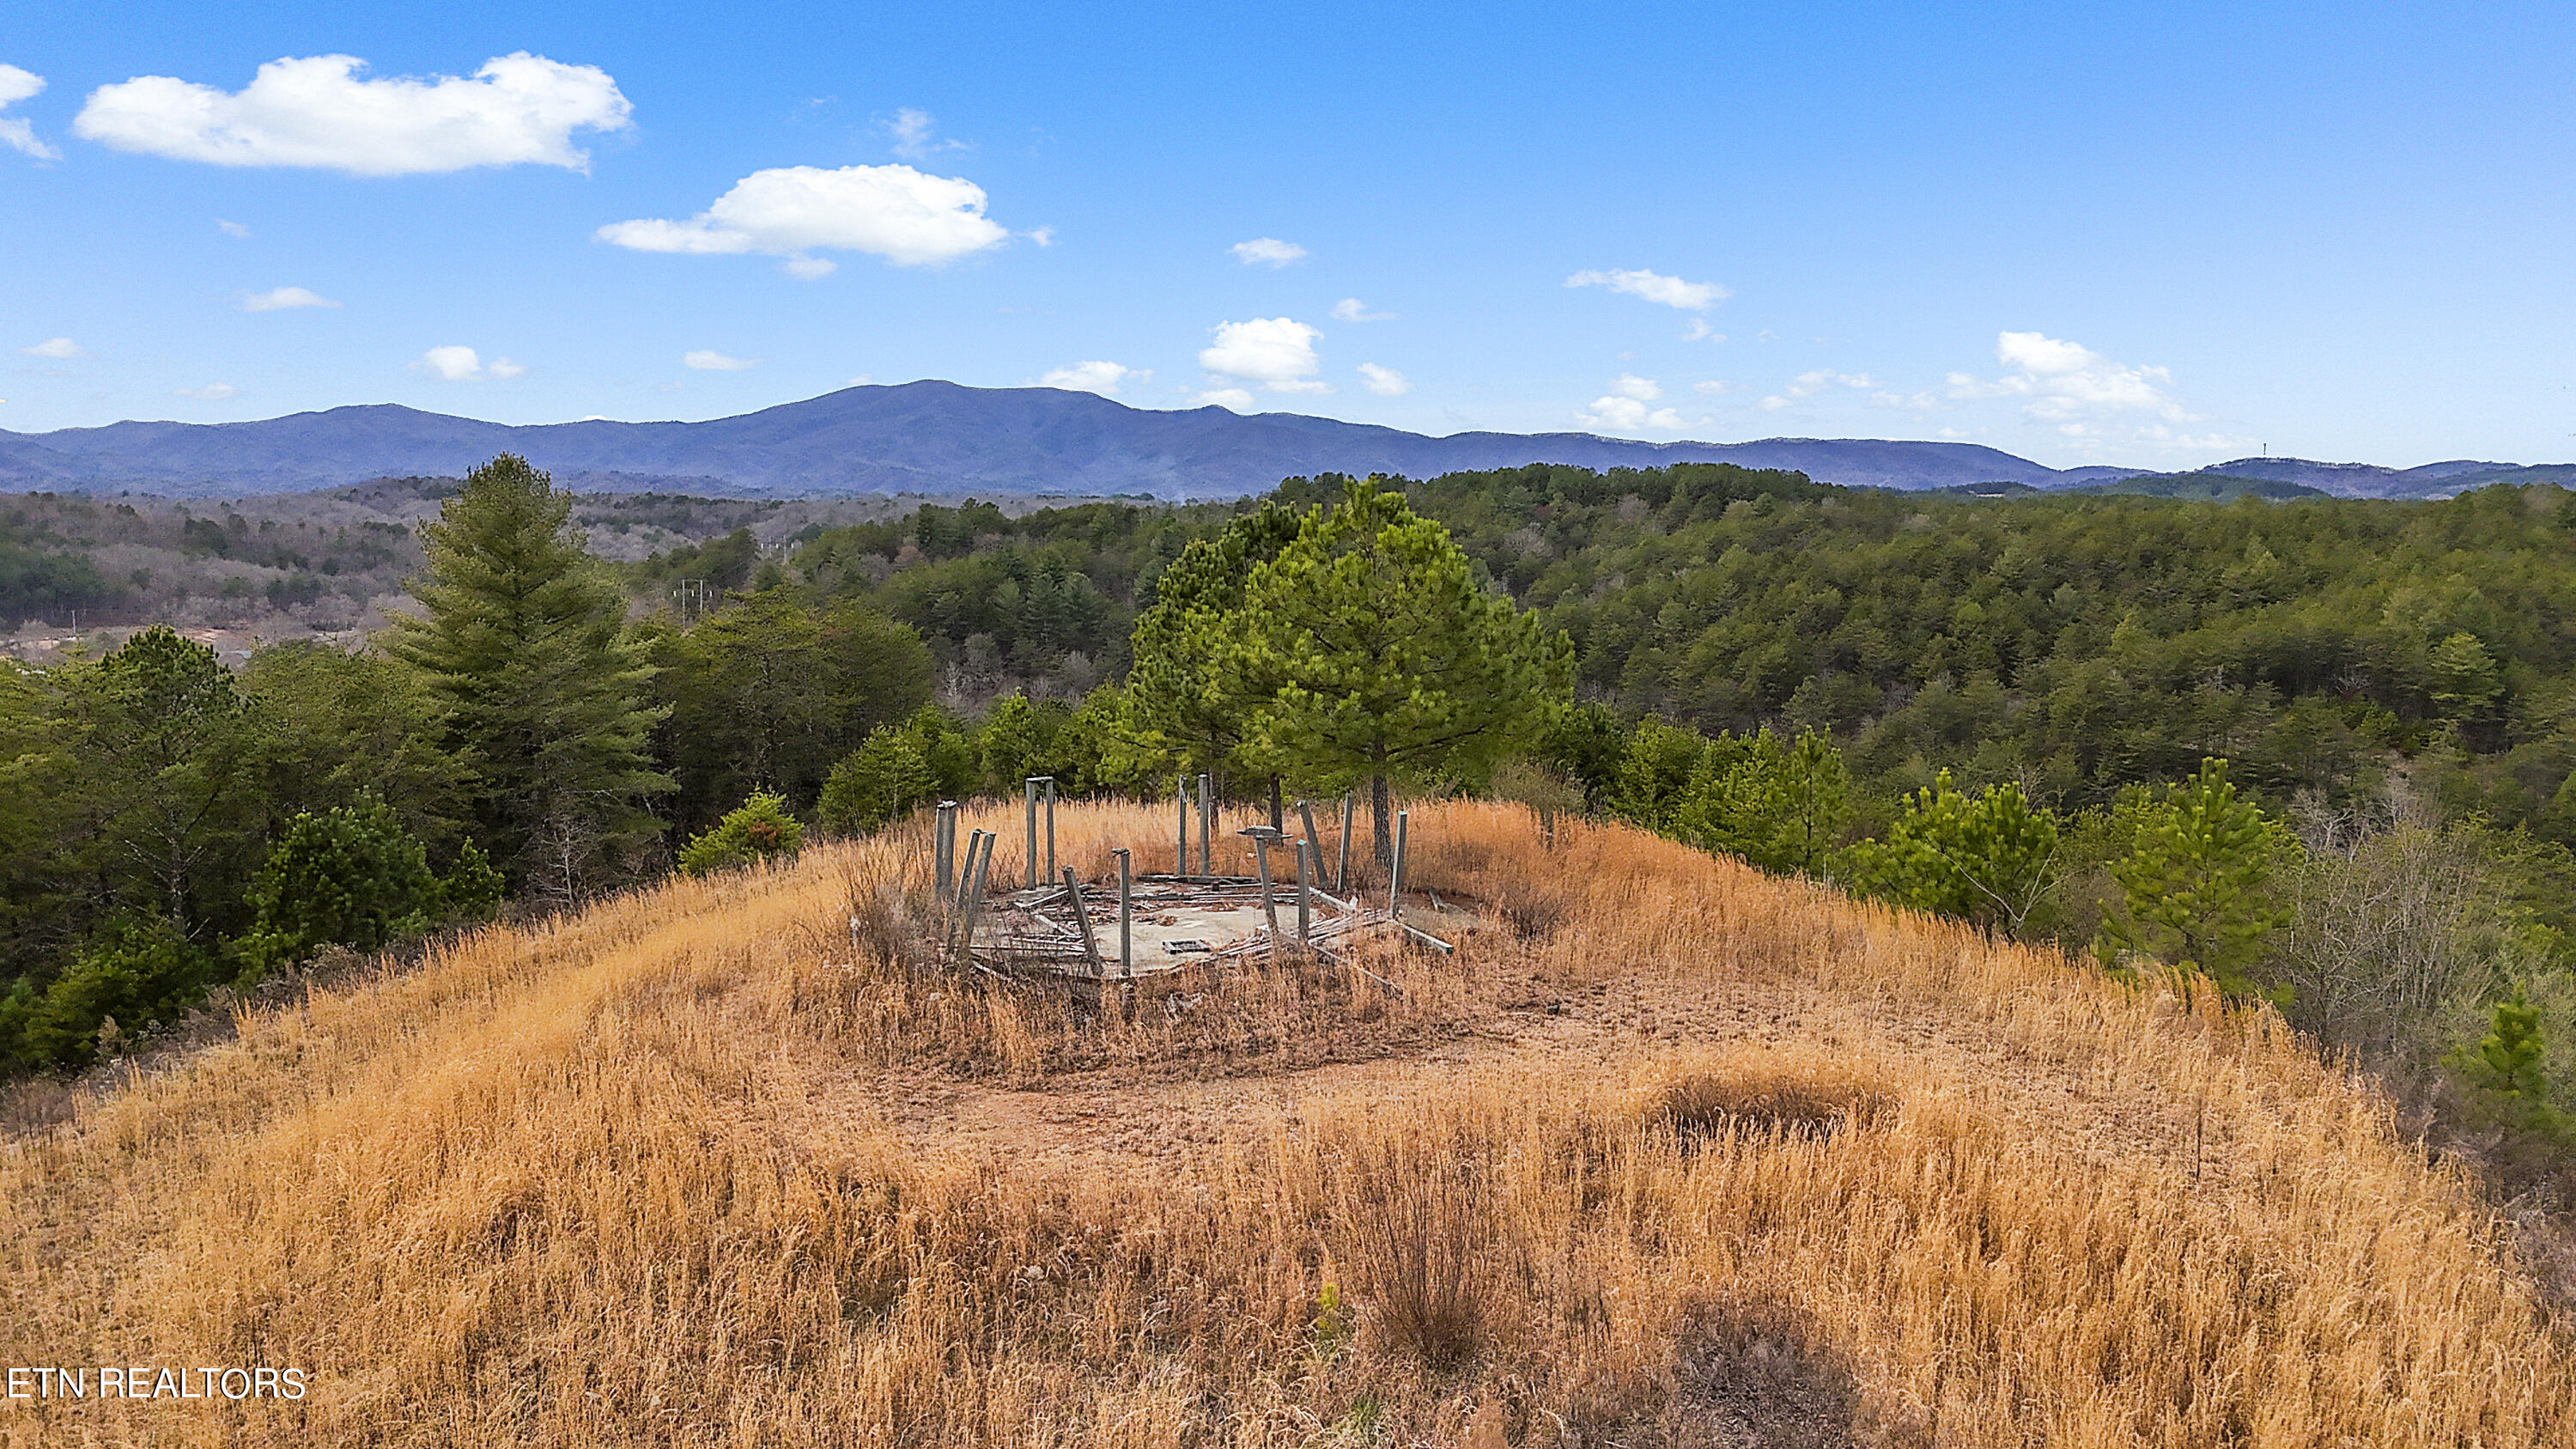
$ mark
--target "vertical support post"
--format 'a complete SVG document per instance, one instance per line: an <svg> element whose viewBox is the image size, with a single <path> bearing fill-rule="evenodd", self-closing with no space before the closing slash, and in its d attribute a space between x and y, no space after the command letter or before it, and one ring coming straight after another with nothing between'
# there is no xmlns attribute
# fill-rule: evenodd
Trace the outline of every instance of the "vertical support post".
<svg viewBox="0 0 2576 1449"><path fill-rule="evenodd" d="M1296 804L1306 841L1314 852L1314 863L1319 873L1322 861L1320 841L1310 803L1301 798Z"/></svg>
<svg viewBox="0 0 2576 1449"><path fill-rule="evenodd" d="M1256 859L1256 872L1260 885L1269 943L1269 952L1273 967L1277 965L1280 953L1278 917L1266 852L1272 838L1271 833L1265 827L1244 831L1252 838Z"/></svg>
<svg viewBox="0 0 2576 1449"><path fill-rule="evenodd" d="M961 951L970 962L974 931L986 891L989 869L999 832L985 832L973 866L966 907L964 912Z"/></svg>
<svg viewBox="0 0 2576 1449"><path fill-rule="evenodd" d="M1036 808L1038 777L1029 777L1024 780L1024 801L1026 816L1026 864L1029 888L1035 889L1042 880L1038 850L1037 815Z"/></svg>
<svg viewBox="0 0 2576 1449"><path fill-rule="evenodd" d="M1133 980L1132 940L1133 907L1130 851L1124 847L1112 851L1117 859L1119 887L1119 963L1122 980Z"/></svg>
<svg viewBox="0 0 2576 1449"><path fill-rule="evenodd" d="M1070 904L1079 924L1092 979L1099 982L1106 974L1101 953L1075 873L1069 868L1065 868L1060 878L1067 892Z"/></svg>
<svg viewBox="0 0 2576 1449"><path fill-rule="evenodd" d="M1397 814L1394 839L1394 855L1391 867L1389 886L1389 919L1400 919L1400 895L1406 855L1408 812L1399 810Z"/></svg>
<svg viewBox="0 0 2576 1449"><path fill-rule="evenodd" d="M936 901L944 907L951 901L952 869L954 851L955 801L942 801L936 807L934 837L934 893Z"/></svg>
<svg viewBox="0 0 2576 1449"><path fill-rule="evenodd" d="M1191 805L1187 777L1184 773L1177 786L1177 842L1174 875L1185 879L1189 874L1188 843Z"/></svg>
<svg viewBox="0 0 2576 1449"><path fill-rule="evenodd" d="M1311 838L1298 840L1296 861L1298 889L1297 906L1297 941L1301 952L1310 948L1312 904L1311 865L1316 852Z"/></svg>
<svg viewBox="0 0 2576 1449"><path fill-rule="evenodd" d="M1346 899L1351 898L1350 879L1352 837L1355 811L1355 792L1346 792L1342 812L1339 851L1339 863L1335 878L1335 894Z"/></svg>
<svg viewBox="0 0 2576 1449"><path fill-rule="evenodd" d="M1054 878L1057 868L1055 817L1055 806L1058 798L1055 779L1052 775L1043 777L1046 788L1046 854L1049 878Z"/></svg>
<svg viewBox="0 0 2576 1449"><path fill-rule="evenodd" d="M1198 778L1200 824L1200 854L1201 876L1213 876L1211 840L1215 826L1215 808L1212 792L1212 775L1202 772Z"/></svg>
<svg viewBox="0 0 2576 1449"><path fill-rule="evenodd" d="M971 920L977 862L983 852L988 833L978 829L970 834L952 898L948 938L945 944L953 951L960 949L958 938L961 932L971 945Z"/></svg>

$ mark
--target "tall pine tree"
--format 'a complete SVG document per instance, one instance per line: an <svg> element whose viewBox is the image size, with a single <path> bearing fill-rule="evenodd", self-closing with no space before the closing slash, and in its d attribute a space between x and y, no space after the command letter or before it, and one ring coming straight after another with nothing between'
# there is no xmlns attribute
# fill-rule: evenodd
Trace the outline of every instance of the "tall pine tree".
<svg viewBox="0 0 2576 1449"><path fill-rule="evenodd" d="M1349 483L1336 508L1309 510L1293 543L1251 570L1236 623L1212 643L1216 678L1233 683L1226 692L1253 702L1244 753L1266 769L1333 788L1363 781L1369 783L1376 857L1382 868L1391 857L1390 786L1397 781L1481 780L1497 760L1533 742L1570 700L1574 662L1568 638L1475 582L1465 555L1440 522L1415 515L1400 492L1381 492L1373 481Z"/></svg>
<svg viewBox="0 0 2576 1449"><path fill-rule="evenodd" d="M623 851L650 841L662 827L644 806L673 783L652 768L647 737L660 712L644 703L649 669L622 635L626 601L569 524L571 498L521 457L503 454L470 474L463 488L421 532L427 568L414 590L427 613L399 621L391 652L420 670L451 704L451 739L475 775L482 838L515 885L553 899L574 898L599 883Z"/></svg>

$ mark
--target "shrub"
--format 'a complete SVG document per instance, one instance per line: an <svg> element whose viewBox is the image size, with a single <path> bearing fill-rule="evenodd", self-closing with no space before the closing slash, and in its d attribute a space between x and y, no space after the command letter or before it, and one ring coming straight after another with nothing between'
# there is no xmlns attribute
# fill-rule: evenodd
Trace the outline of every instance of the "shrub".
<svg viewBox="0 0 2576 1449"><path fill-rule="evenodd" d="M803 843L803 826L787 812L784 796L769 792L754 792L743 805L725 815L716 828L694 837L680 852L679 867L686 874L701 876L762 861L795 857Z"/></svg>
<svg viewBox="0 0 2576 1449"><path fill-rule="evenodd" d="M31 1004L12 996L24 1013L16 1053L27 1066L85 1066L99 1057L103 1036L109 1039L172 1020L199 1001L213 973L212 963L166 920L118 917L96 930L72 966Z"/></svg>
<svg viewBox="0 0 2576 1449"><path fill-rule="evenodd" d="M257 911L254 928L233 945L246 981L310 956L319 947L334 944L370 953L401 937L421 933L444 912L443 884L429 871L422 845L404 829L390 807L377 800L320 814L298 813L254 881L250 897ZM479 878L464 883L480 892Z"/></svg>
<svg viewBox="0 0 2576 1449"><path fill-rule="evenodd" d="M833 768L817 805L818 821L833 831L847 833L872 829L934 797L939 782L911 730L882 726L872 731L860 748Z"/></svg>

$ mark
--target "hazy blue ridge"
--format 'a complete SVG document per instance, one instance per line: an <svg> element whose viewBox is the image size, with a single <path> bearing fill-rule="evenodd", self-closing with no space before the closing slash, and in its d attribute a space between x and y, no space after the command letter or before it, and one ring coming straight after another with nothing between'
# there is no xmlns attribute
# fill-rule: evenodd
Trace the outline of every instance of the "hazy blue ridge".
<svg viewBox="0 0 2576 1449"><path fill-rule="evenodd" d="M130 422L37 434L0 433L0 488L87 491L128 489L186 496L307 490L400 476L456 476L502 451L521 453L568 485L598 492L665 488L712 495L824 496L861 493L1108 494L1225 497L1264 491L1284 477L1331 472L1422 477L1543 462L1605 469L1703 461L1799 471L1823 483L1908 489L2001 483L2051 489L2109 484L2150 471L2098 465L2060 471L1983 445L1955 442L1780 438L1740 443L1652 442L1579 433L1426 435L1282 412L1242 415L1215 406L1179 411L1144 410L1090 394L1049 388L982 389L923 380L900 385L855 387L734 417L692 423L594 421L516 427L378 404L236 423ZM2433 496L2549 470L2479 462L2444 463L2408 470L2255 458L2201 471L2362 496Z"/></svg>

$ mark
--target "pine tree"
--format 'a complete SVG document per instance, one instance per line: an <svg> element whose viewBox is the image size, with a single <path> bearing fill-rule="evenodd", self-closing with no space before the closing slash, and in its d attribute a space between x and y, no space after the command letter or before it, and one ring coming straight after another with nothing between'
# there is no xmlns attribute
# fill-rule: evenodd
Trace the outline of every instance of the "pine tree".
<svg viewBox="0 0 2576 1449"><path fill-rule="evenodd" d="M377 950L394 940L426 930L443 912L441 884L428 868L424 849L384 802L369 799L357 806L297 815L255 879L250 896L258 910L254 929L233 946L248 978L305 958L323 944L339 944L365 953Z"/></svg>
<svg viewBox="0 0 2576 1449"><path fill-rule="evenodd" d="M2529 1003L2519 985L2511 998L2496 1005L2491 1031L2480 1044L2471 1072L2479 1086L2528 1109L2544 1106L2549 1092L2545 1069L2546 1051L2539 1008Z"/></svg>
<svg viewBox="0 0 2576 1449"><path fill-rule="evenodd" d="M1847 870L1856 885L1901 904L2016 933L2053 882L2058 831L2055 815L2029 805L2016 784L2001 784L1967 795L1956 789L1945 769L1931 786L1911 796L1883 839L1864 841L1847 852Z"/></svg>
<svg viewBox="0 0 2576 1449"><path fill-rule="evenodd" d="M2175 786L2139 831L2132 853L2111 868L2124 900L2105 925L2099 949L2107 960L2132 951L2205 975L2231 996L2257 990L2251 975L2270 931L2288 921L2288 912L2273 890L2273 872L2297 847L2281 826L2235 792L2225 759L2205 758L2196 777Z"/></svg>
<svg viewBox="0 0 2576 1449"><path fill-rule="evenodd" d="M137 908L162 915L185 936L202 939L207 918L220 912L247 864L246 850L257 841L258 793L247 756L250 734L235 681L211 649L158 624L139 632L93 666L72 670L66 680L68 742L83 777L76 794L99 874Z"/></svg>
<svg viewBox="0 0 2576 1449"><path fill-rule="evenodd" d="M1391 784L1445 778L1479 783L1495 762L1535 739L1570 700L1573 667L1570 641L1473 581L1466 556L1438 521L1416 517L1400 493L1380 491L1373 481L1348 484L1336 508L1309 510L1293 543L1251 571L1239 620L1214 644L1214 676L1254 705L1244 750L1258 768L1335 789L1363 780L1369 784L1377 862L1384 868L1392 855Z"/></svg>
<svg viewBox="0 0 2576 1449"><path fill-rule="evenodd" d="M1701 847L1734 855L1769 871L1820 875L1852 824L1854 812L1849 800L1849 774L1839 751L1825 737L1803 730L1792 743L1764 728L1742 749L1710 748L1674 816L1677 833Z"/></svg>
<svg viewBox="0 0 2576 1449"><path fill-rule="evenodd" d="M1193 540L1152 580L1153 602L1136 620L1131 639L1132 662L1125 697L1125 730L1140 761L1225 777L1236 764L1256 702L1249 679L1220 672L1215 666L1221 644L1234 633L1250 570L1274 558L1298 536L1299 520L1291 511L1266 500L1261 508L1230 523L1213 538Z"/></svg>
<svg viewBox="0 0 2576 1449"><path fill-rule="evenodd" d="M673 783L651 767L646 740L660 712L643 703L650 672L622 636L625 599L569 525L570 497L520 457L503 455L470 473L464 488L421 533L428 568L414 590L426 616L400 620L391 652L423 672L449 704L452 739L476 779L482 828L511 881L559 898L578 895L596 881L619 848L648 842L661 828L644 806Z"/></svg>

